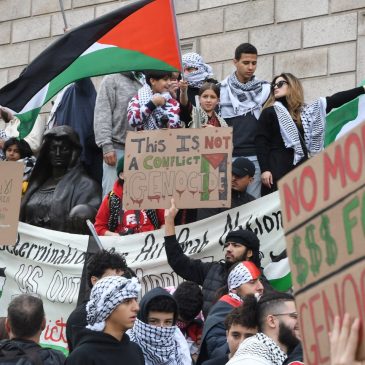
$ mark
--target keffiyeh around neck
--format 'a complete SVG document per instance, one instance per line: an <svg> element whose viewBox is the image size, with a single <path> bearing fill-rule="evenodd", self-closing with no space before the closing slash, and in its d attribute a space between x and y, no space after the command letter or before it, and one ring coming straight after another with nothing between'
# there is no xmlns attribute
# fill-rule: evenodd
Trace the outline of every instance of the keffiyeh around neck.
<svg viewBox="0 0 365 365"><path fill-rule="evenodd" d="M326 115L326 98L319 98L312 103L303 107L300 115L304 133L304 141L309 155L314 155L323 150L324 146L325 119ZM280 101L276 101L273 106L277 115L280 128L280 132L286 148L294 148L294 156L293 165L297 165L305 156L300 140L301 136L296 124L286 108Z"/></svg>
<svg viewBox="0 0 365 365"><path fill-rule="evenodd" d="M164 116L168 121L168 114L164 107L158 107L155 108L146 121L143 126L144 130L150 130L159 129L162 127L161 120ZM165 107L167 106L168 102L171 98L171 95L169 93L165 93L161 94L157 93L153 94L151 87L146 83L143 87L138 90L138 98L141 105L145 105L151 100L153 96L159 95L165 98L166 102Z"/></svg>
<svg viewBox="0 0 365 365"><path fill-rule="evenodd" d="M267 99L270 93L270 85L267 81L257 80L254 75L251 80L246 83L241 83L238 79L235 72L234 72L224 80L221 85L220 101L222 118L229 118L246 114L250 112L254 114L257 120L258 119L263 105Z"/></svg>
<svg viewBox="0 0 365 365"><path fill-rule="evenodd" d="M92 289L90 296L90 299L86 306L88 326L86 328L96 331L103 331L105 327L105 321L118 305L122 303L124 300L132 298L137 298L141 288L137 278L127 279L120 276L109 276L101 279L96 283Z"/></svg>
<svg viewBox="0 0 365 365"><path fill-rule="evenodd" d="M240 358L241 355L244 358L250 357L250 359L263 358L267 361L274 365L282 365L285 360L287 356L275 342L271 338L260 332L242 342L235 354L233 358Z"/></svg>
<svg viewBox="0 0 365 365"><path fill-rule="evenodd" d="M202 86L206 79L213 76L212 67L205 63L204 63L203 59L199 54L192 52L183 55L182 58L183 67L193 67L197 69L197 70L185 75L185 78L189 86L199 88Z"/></svg>
<svg viewBox="0 0 365 365"><path fill-rule="evenodd" d="M143 352L146 362L151 364L176 365L182 365L181 354L179 350L179 346L175 339L174 335L177 328L176 326L166 327L158 327L147 324L138 319L135 322L133 329L126 331L131 340L139 345Z"/></svg>

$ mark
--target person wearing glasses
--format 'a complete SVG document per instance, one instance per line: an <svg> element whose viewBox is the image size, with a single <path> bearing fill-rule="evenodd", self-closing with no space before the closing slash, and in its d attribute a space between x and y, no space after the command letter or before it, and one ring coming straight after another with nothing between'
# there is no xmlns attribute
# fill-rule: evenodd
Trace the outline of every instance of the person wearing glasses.
<svg viewBox="0 0 365 365"><path fill-rule="evenodd" d="M260 116L255 140L256 150L261 171L262 195L266 195L277 190L277 181L307 159L323 150L324 146L325 124L325 117L333 108L337 108L344 104L365 93L365 86L358 87L350 90L340 92L328 97L321 97L308 104L304 104L304 96L302 84L292 73L283 73L273 78L271 86L271 92Z"/></svg>
<svg viewBox="0 0 365 365"><path fill-rule="evenodd" d="M236 365L240 364L251 365L282 365L287 358L287 354L290 354L297 346L300 342L299 339L298 316L293 295L285 293L272 291L265 294L257 301L254 296L246 296L243 306L243 311L247 310L256 314L256 316L259 332L255 335L243 341L234 355L226 365Z"/></svg>

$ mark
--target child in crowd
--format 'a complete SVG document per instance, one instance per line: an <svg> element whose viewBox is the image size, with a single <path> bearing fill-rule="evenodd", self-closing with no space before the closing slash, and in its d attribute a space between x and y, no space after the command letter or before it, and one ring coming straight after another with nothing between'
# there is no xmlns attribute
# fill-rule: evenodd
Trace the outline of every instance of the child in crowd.
<svg viewBox="0 0 365 365"><path fill-rule="evenodd" d="M173 98L170 93L171 81L171 77L172 73L167 71L150 71L145 73L146 79L146 83L129 102L127 116L130 126L139 130L151 130L163 128L181 128L179 115L180 109L178 101Z"/></svg>
<svg viewBox="0 0 365 365"><path fill-rule="evenodd" d="M180 330L176 325L178 314L177 304L174 298L164 289L157 287L145 294L140 303L140 310L134 325L132 329L127 332L131 340L139 345L143 352L146 365L168 364L171 365L191 365L192 361L190 355L188 345Z"/></svg>
<svg viewBox="0 0 365 365"><path fill-rule="evenodd" d="M31 149L28 143L24 140L19 140L13 137L5 141L3 148L3 153L6 161L16 161L23 162L24 166L22 190L23 195L27 189L29 179L36 162L36 158L34 157Z"/></svg>
<svg viewBox="0 0 365 365"><path fill-rule="evenodd" d="M123 175L124 161L124 157L118 160L117 169L118 178L115 182L113 189L104 199L100 207L96 216L94 225L97 233L100 236L122 236L136 233L145 232L158 229L164 224L164 209L134 210L123 210L122 207L123 187L124 183Z"/></svg>
<svg viewBox="0 0 365 365"><path fill-rule="evenodd" d="M227 123L224 120L221 116L216 113L216 109L219 103L220 93L220 89L215 80L211 79L206 81L199 90L198 94L199 96L199 105L195 106L192 103L188 102L188 107L190 114L190 118L191 122L189 126L193 128L198 128L210 126L215 127L228 127ZM180 81L180 89L182 93L185 91L188 86L187 81Z"/></svg>

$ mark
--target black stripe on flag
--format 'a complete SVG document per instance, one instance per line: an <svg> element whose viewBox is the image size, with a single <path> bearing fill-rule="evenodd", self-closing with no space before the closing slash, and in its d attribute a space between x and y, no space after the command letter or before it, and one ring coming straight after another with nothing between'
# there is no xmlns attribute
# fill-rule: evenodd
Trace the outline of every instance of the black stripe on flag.
<svg viewBox="0 0 365 365"><path fill-rule="evenodd" d="M0 105L10 108L16 112L20 112L30 99L35 95L47 84L64 70L88 48L122 21L132 14L155 0L139 0L84 24L66 33L48 47L27 66L22 72L18 78L0 89Z"/></svg>

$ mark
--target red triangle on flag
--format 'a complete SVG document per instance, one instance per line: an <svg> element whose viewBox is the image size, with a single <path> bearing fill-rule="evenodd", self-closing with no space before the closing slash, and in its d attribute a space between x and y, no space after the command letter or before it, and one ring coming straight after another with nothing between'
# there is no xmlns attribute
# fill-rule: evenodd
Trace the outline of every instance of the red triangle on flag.
<svg viewBox="0 0 365 365"><path fill-rule="evenodd" d="M98 40L98 43L113 45L122 48L140 52L146 55L163 61L177 69L181 69L179 54L179 48L176 29L176 19L171 2L173 0L155 0L129 16Z"/></svg>
<svg viewBox="0 0 365 365"><path fill-rule="evenodd" d="M225 153L217 153L213 154L202 154L202 157L208 161L211 166L215 169L218 167L227 156L227 154Z"/></svg>

